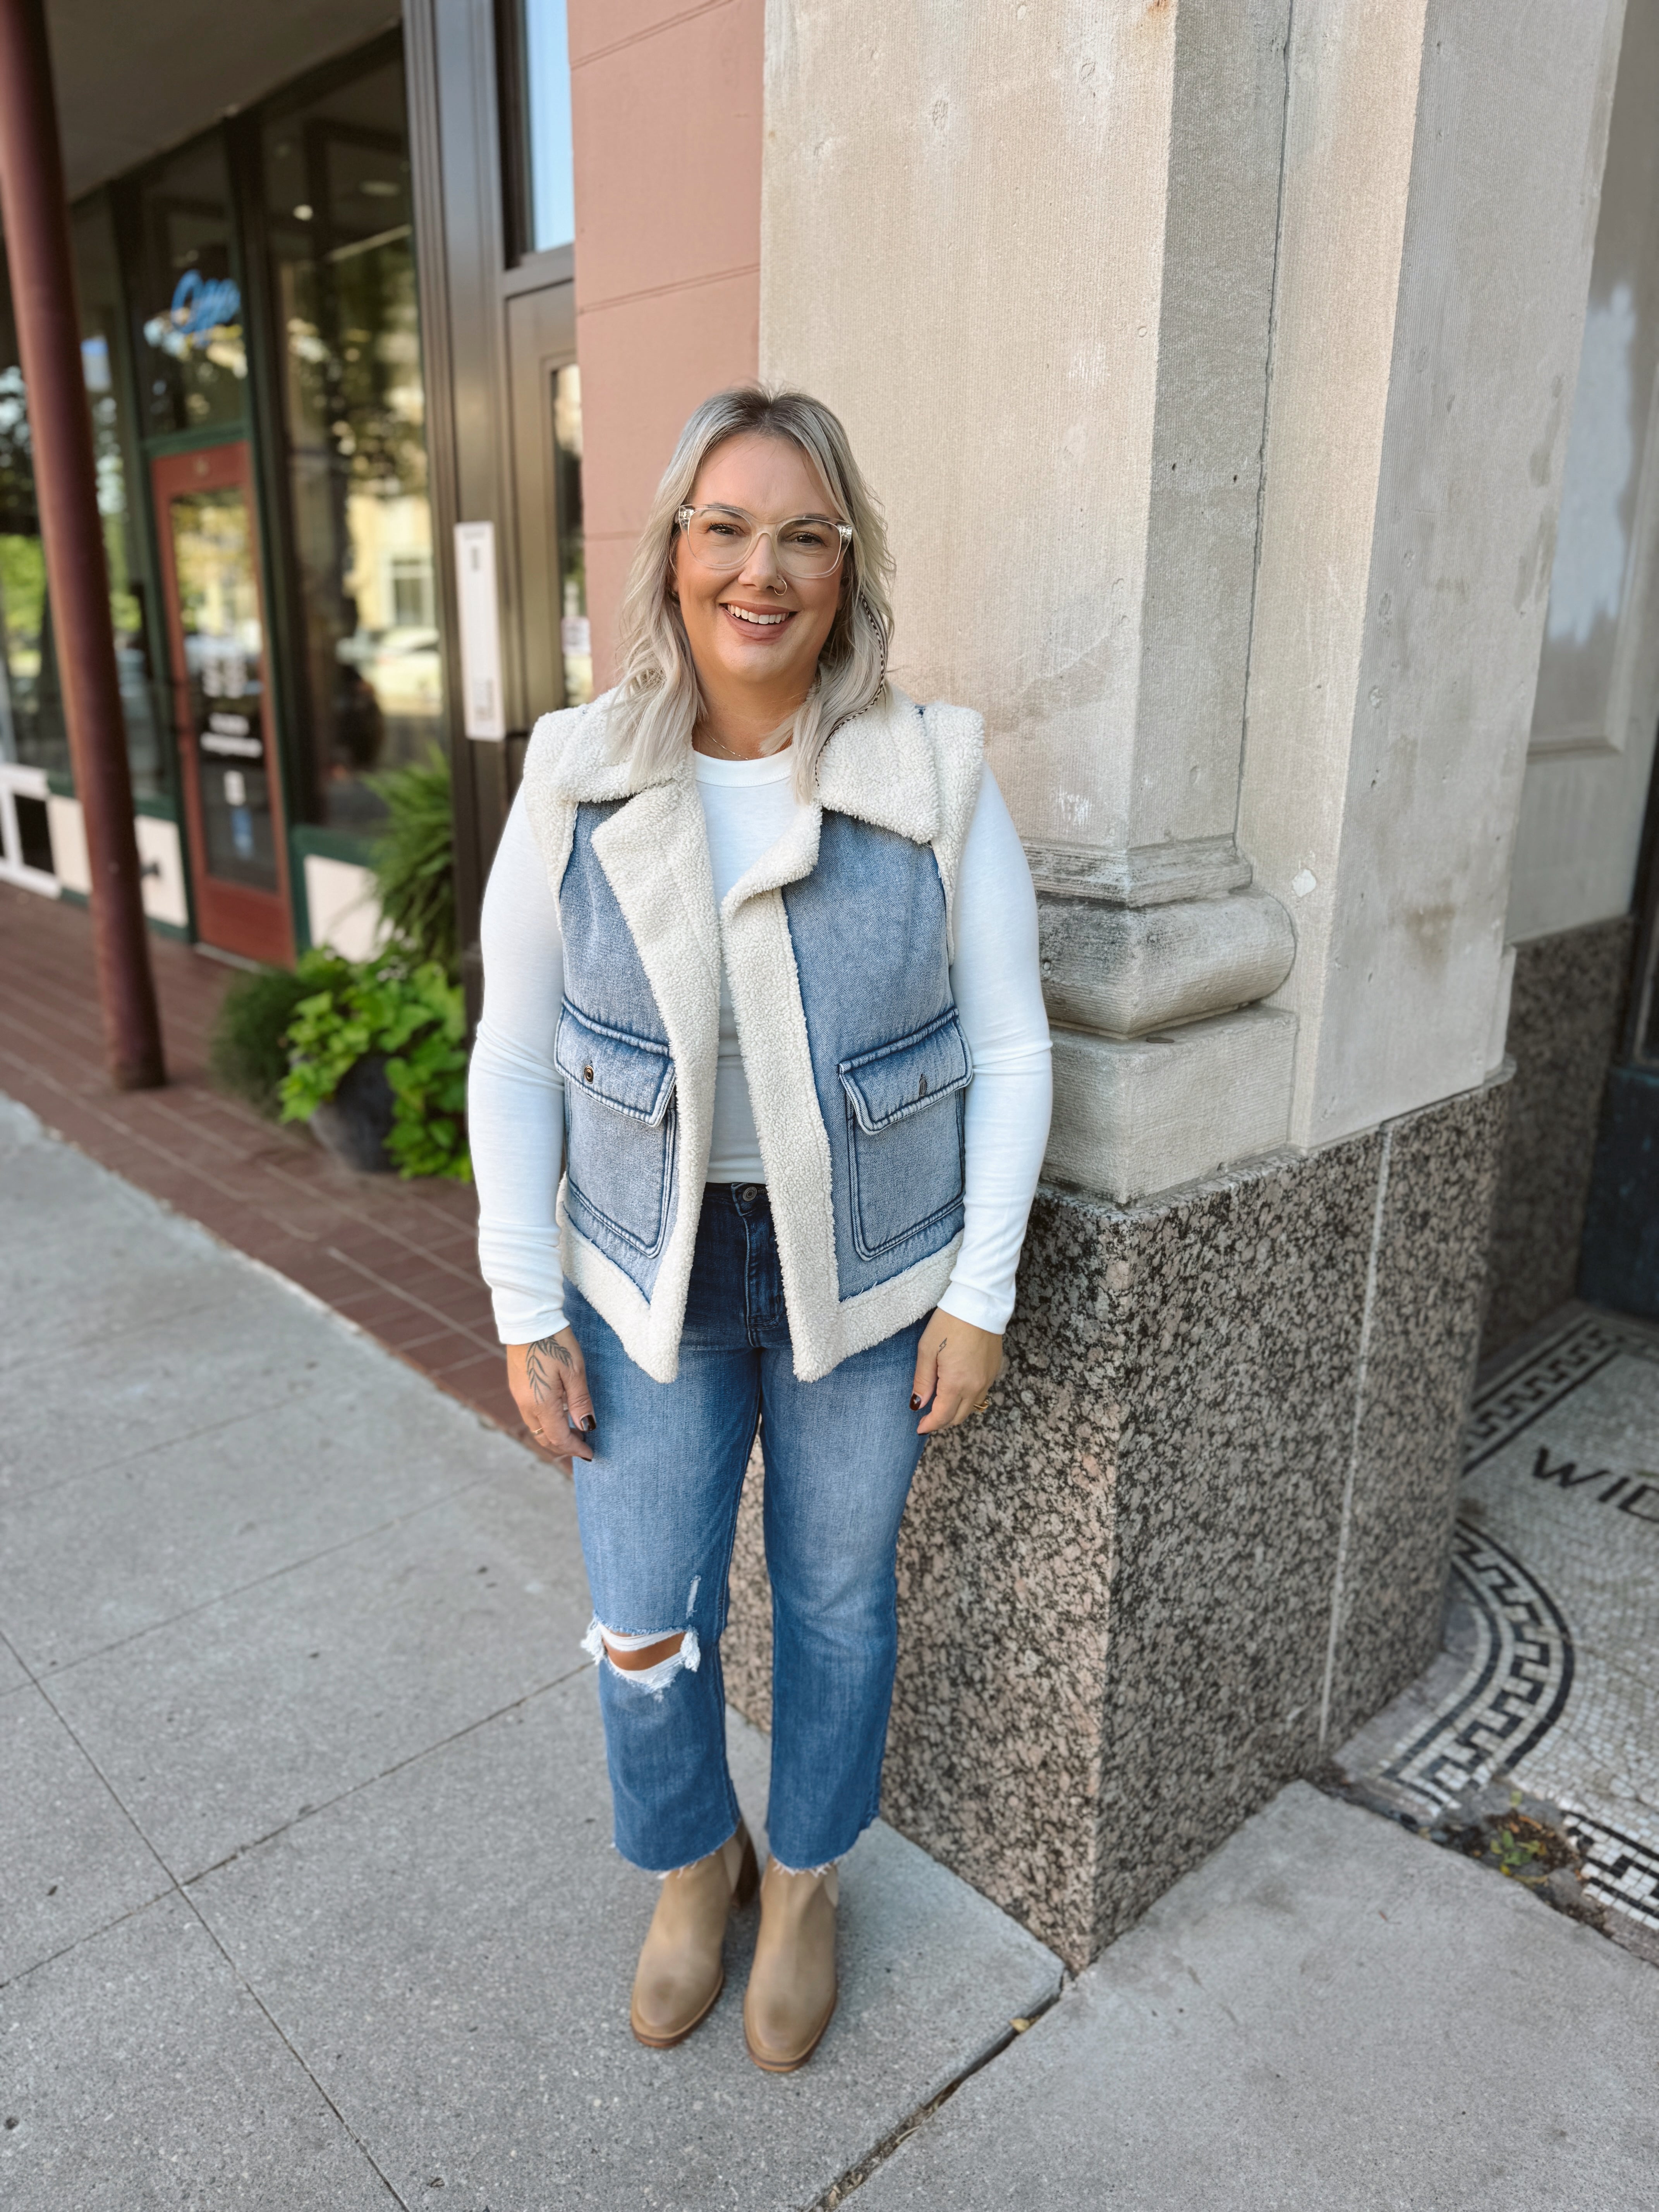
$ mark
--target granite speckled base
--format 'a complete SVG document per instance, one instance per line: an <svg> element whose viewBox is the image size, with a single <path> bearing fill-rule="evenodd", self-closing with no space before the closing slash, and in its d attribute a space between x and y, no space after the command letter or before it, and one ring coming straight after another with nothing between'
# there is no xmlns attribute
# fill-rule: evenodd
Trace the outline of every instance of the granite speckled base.
<svg viewBox="0 0 1659 2212"><path fill-rule="evenodd" d="M1511 1084L1474 1093L1455 1116L1431 1112L1401 1121L1385 1132L1388 1160L1338 1610L1339 1631L1324 1740L1338 1743L1429 1663L1437 1648L1462 1454L1462 1432L1478 1356L1482 1281Z"/></svg>
<svg viewBox="0 0 1659 2212"><path fill-rule="evenodd" d="M884 1816L1080 1965L1333 1740L1411 1679L1437 1636L1458 1444L1473 1370L1503 1096L1487 1089L1304 1158L1278 1158L1126 1209L1045 1188L1034 1208L1005 1374L987 1417L929 1445L900 1542L901 1654L884 1784ZM752 1718L767 1719L770 1614L759 1540L757 1468L745 1493L724 1655L729 1694Z"/></svg>
<svg viewBox="0 0 1659 2212"><path fill-rule="evenodd" d="M1493 1222L1490 1300L1481 1348L1486 1357L1505 1347L1575 1294L1601 1103L1624 1009L1634 924L1628 916L1524 943L1518 947L1505 1050L1516 1064Z"/></svg>

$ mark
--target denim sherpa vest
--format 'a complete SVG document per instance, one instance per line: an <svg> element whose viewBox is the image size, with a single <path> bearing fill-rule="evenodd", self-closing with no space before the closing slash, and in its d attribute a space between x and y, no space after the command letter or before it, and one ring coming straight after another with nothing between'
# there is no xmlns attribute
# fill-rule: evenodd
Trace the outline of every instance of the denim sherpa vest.
<svg viewBox="0 0 1659 2212"><path fill-rule="evenodd" d="M616 1330L634 1362L659 1382L673 1380L711 1139L722 953L731 988L778 1244L797 1376L811 1382L930 1310L947 1285L963 1225L964 1096L973 1069L950 988L952 896L981 775L982 724L967 709L916 705L890 685L872 708L836 731L820 759L817 798L715 908L705 823L690 754L655 780L641 777L606 742L610 696L539 721L526 758L526 805L558 902L564 947L564 998L555 1052L566 1091L566 1152L559 1212L565 1273Z"/></svg>

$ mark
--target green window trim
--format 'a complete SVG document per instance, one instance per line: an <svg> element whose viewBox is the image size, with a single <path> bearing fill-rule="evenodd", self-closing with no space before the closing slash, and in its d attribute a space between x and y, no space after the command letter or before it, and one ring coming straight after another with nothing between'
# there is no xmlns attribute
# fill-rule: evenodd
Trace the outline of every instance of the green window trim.
<svg viewBox="0 0 1659 2212"><path fill-rule="evenodd" d="M173 799L161 795L136 795L132 802L134 816L168 822L177 827L180 826L179 810ZM79 796L72 775L58 770L47 771L47 786L50 795L76 799Z"/></svg>

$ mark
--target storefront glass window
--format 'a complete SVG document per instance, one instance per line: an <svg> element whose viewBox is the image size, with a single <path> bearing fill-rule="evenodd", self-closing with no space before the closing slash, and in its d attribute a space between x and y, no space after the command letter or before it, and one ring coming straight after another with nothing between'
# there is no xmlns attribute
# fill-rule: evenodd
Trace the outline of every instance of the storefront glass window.
<svg viewBox="0 0 1659 2212"><path fill-rule="evenodd" d="M25 389L8 282L0 282L0 758L57 772L68 772L68 745L51 639L44 557L34 489ZM0 257L0 281L5 278L4 259Z"/></svg>
<svg viewBox="0 0 1659 2212"><path fill-rule="evenodd" d="M264 169L277 331L283 350L283 395L294 546L301 611L310 764L301 794L302 816L345 830L371 830L384 807L365 777L374 770L425 758L440 744L442 704L402 69L394 60L267 123L264 136Z"/></svg>
<svg viewBox="0 0 1659 2212"><path fill-rule="evenodd" d="M247 371L240 290L232 266L228 185L223 145L216 135L181 151L147 175L140 186L140 268L136 290L135 337L139 386L144 397L144 433L149 436L240 424L244 415Z"/></svg>
<svg viewBox="0 0 1659 2212"><path fill-rule="evenodd" d="M119 684L135 798L163 796L168 783L161 733L167 705L156 693L127 463L129 446L125 380L118 371L123 309L119 268L107 204L101 197L73 211L72 228L82 325L82 360L94 434L99 503L103 522Z"/></svg>
<svg viewBox="0 0 1659 2212"><path fill-rule="evenodd" d="M100 198L73 211L72 233L83 326L82 361L94 436L100 508L103 518L118 666L135 797L164 795L168 780L149 662L123 434L121 380L116 370L122 309L115 254L106 205ZM60 684L58 675L32 462L26 393L3 258L0 256L0 757L67 775L70 764Z"/></svg>
<svg viewBox="0 0 1659 2212"><path fill-rule="evenodd" d="M521 0L530 210L528 229L531 251L541 252L572 242L574 234L571 102L566 0Z"/></svg>

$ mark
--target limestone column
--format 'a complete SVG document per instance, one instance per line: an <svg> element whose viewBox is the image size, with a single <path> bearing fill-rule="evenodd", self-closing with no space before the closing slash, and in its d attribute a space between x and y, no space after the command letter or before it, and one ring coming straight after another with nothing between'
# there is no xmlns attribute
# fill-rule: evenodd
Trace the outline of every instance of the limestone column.
<svg viewBox="0 0 1659 2212"><path fill-rule="evenodd" d="M1507 1006L1504 918L1623 19L1624 0L1596 0L1534 19L1426 0L1297 0L1276 319L1240 827L1259 878L1294 915L1297 959L1271 1004L1295 1012L1300 1027L1290 1133L1298 1146L1321 1146L1476 1086L1500 1058Z"/></svg>
<svg viewBox="0 0 1659 2212"><path fill-rule="evenodd" d="M1046 985L1056 1032L1056 1111L1050 1170L1062 1180L1126 1200L1284 1141L1295 1026L1283 1013L1204 1024L1273 990L1291 966L1294 939L1281 904L1255 891L1236 831L1274 264L1289 0L968 9L938 0L895 12L867 0L774 0L769 20L762 304L762 373L804 383L841 410L891 516L899 577L896 675L919 694L972 702L986 714L991 758L1030 854L1042 897Z"/></svg>

